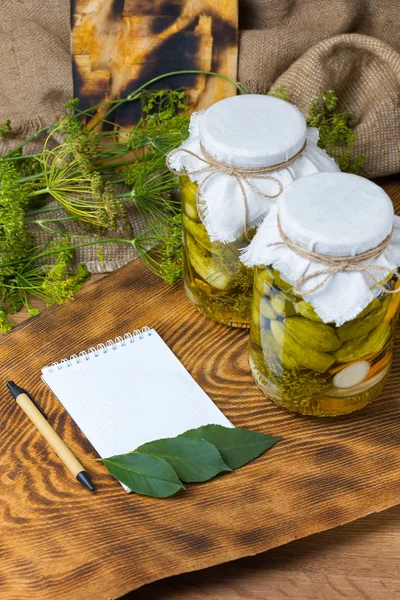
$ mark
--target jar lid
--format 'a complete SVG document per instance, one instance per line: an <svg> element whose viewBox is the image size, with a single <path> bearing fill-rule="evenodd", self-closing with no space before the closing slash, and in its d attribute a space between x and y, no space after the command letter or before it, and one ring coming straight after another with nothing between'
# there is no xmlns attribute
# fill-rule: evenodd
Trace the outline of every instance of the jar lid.
<svg viewBox="0 0 400 600"><path fill-rule="evenodd" d="M306 138L306 121L301 112L293 105L285 101L267 95L250 94L226 98L214 104L203 113L199 123L200 139L203 145L208 152L220 161L236 166L251 167L262 167L278 164L289 159L301 150Z"/></svg>
<svg viewBox="0 0 400 600"><path fill-rule="evenodd" d="M400 217L395 216L390 198L379 186L359 176L343 173L318 173L300 178L286 188L261 225L251 243L242 256L243 263L249 266L269 265L280 271L284 279L293 285L297 293L310 303L324 322L333 322L338 326L356 317L382 289L382 282L396 272L400 264Z"/></svg>
<svg viewBox="0 0 400 600"><path fill-rule="evenodd" d="M295 180L282 194L279 205L279 213L282 230L291 240L304 247L322 254L337 256L343 256L359 254L377 246L389 235L392 229L394 212L392 202L383 189L374 183L362 177L345 173L318 173Z"/></svg>
<svg viewBox="0 0 400 600"><path fill-rule="evenodd" d="M198 184L197 204L200 216L212 241L231 242L259 225L282 191L299 177L322 171L339 171L337 164L318 145L318 129L306 127L305 119L297 108L287 102L268 96L250 94L230 98L220 101L206 110L192 113L189 128L189 137L177 148L171 151L167 157L167 165L175 173L185 175ZM265 173L247 173L240 175L246 168L267 169ZM226 169L222 162L236 168L236 174ZM222 163L216 166L210 158Z"/></svg>

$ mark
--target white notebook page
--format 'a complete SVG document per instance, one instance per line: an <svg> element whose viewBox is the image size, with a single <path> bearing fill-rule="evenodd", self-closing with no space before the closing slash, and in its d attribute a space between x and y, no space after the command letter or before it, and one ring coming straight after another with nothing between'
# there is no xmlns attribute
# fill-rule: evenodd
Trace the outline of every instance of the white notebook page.
<svg viewBox="0 0 400 600"><path fill-rule="evenodd" d="M102 458L129 452L146 442L165 437L173 437L189 429L212 423L227 426L233 426L190 375L155 330L147 330L109 346L80 356L42 369L42 377Z"/></svg>

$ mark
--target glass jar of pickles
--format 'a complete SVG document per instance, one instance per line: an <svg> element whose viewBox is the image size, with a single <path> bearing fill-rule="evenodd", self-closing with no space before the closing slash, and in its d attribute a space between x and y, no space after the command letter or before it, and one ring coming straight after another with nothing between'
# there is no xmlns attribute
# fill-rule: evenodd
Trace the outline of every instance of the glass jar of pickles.
<svg viewBox="0 0 400 600"><path fill-rule="evenodd" d="M305 415L322 416L343 415L363 408L377 397L388 378L392 359L394 335L400 304L399 282L396 269L400 262L399 219L393 216L392 204L381 188L362 178L344 174L313 175L298 181L282 195L276 208L260 228L247 252L246 262L252 262L263 253L267 266L258 265L255 269L254 289L249 347L249 364L258 387L279 406ZM322 256L328 257L328 250L340 259L350 257L350 263L341 260L343 271L333 269L329 259L323 265ZM376 247L377 253L360 264L351 259L364 253L373 253ZM267 232L271 241L269 245L262 242ZM298 247L309 250L296 254Z"/></svg>
<svg viewBox="0 0 400 600"><path fill-rule="evenodd" d="M250 327L253 276L252 269L240 262L240 254L249 244L259 224L283 189L299 176L319 171L339 171L336 163L317 147L318 136L314 130L307 130L304 118L298 109L286 102L268 96L246 95L226 99L215 104L206 111L192 114L189 137L181 147L170 153L167 163L171 170L181 175L181 198L182 202L184 257L183 271L185 287L189 299L209 318L224 324L237 327Z"/></svg>
<svg viewBox="0 0 400 600"><path fill-rule="evenodd" d="M251 303L253 280L253 271L241 263L239 253L248 243L249 236L224 244L217 241L211 242L206 229L198 215L196 203L197 184L193 182L187 177L181 177L181 193L183 220L183 240L184 250L183 275L186 292L189 298L207 317L221 323L236 327L249 327L251 312Z"/></svg>

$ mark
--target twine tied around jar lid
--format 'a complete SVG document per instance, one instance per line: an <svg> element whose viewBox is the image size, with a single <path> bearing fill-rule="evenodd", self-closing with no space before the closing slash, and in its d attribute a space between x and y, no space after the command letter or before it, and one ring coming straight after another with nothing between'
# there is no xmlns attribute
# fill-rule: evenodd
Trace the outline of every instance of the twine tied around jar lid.
<svg viewBox="0 0 400 600"><path fill-rule="evenodd" d="M389 294L395 294L400 292L400 287L393 290L389 290L377 280L371 271L381 271L385 273L385 277L390 277L394 276L398 279L400 279L399 271L382 265L370 265L360 264L370 259L376 258L384 252L391 242L393 232L393 228L388 236L377 246L359 254L344 256L335 256L323 254L305 248L292 241L284 232L281 226L279 215L277 217L277 225L282 241L267 244L267 248L280 245L285 245L297 255L309 261L325 265L325 267L312 273L303 275L294 283L293 288L295 293L301 295L313 293L317 291L326 284L334 274L348 271L366 273L373 281L376 287ZM302 286L308 281L320 275L326 275L323 281L311 288L302 291Z"/></svg>
<svg viewBox="0 0 400 600"><path fill-rule="evenodd" d="M184 170L188 176L201 173L209 170L211 171L203 180L198 187L196 195L196 205L200 219L204 226L204 222L200 202L200 193L205 183L213 176L219 173L223 173L235 178L241 193L245 215L245 222L244 231L247 235L248 213L247 198L244 183L248 185L254 193L267 199L273 199L278 197L283 191L283 187L281 181L275 177L268 174L288 167L302 155L308 142L306 140L300 150L294 155L285 161L277 164L261 167L248 167L231 165L218 160L208 152L200 141L201 156L185 148L176 148L169 152L166 158L167 167L173 174L181 176L183 171L178 171L170 166L169 160L172 155L181 152L188 154L208 165L200 169L190 171ZM274 195L269 195L262 192L256 188L249 182L248 178L257 179L267 179L275 182L278 186L278 192Z"/></svg>

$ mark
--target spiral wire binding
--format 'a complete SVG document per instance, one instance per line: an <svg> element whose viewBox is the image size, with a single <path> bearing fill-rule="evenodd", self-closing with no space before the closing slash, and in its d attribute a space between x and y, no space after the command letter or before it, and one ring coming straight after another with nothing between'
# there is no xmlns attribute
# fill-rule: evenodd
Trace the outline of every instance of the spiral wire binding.
<svg viewBox="0 0 400 600"><path fill-rule="evenodd" d="M129 332L124 334L123 337L118 336L113 340L107 340L105 344L101 343L95 347L91 347L86 351L80 351L79 354L73 354L68 358L64 358L58 362L53 362L50 366L46 366L41 370L44 372L52 372L56 370L61 370L66 367L70 367L74 364L79 364L94 358L98 357L100 353L107 354L110 350L114 351L125 346L129 343L133 343L137 341L137 339L142 339L146 336L152 336L152 330L146 326L141 329L136 329L131 333Z"/></svg>

